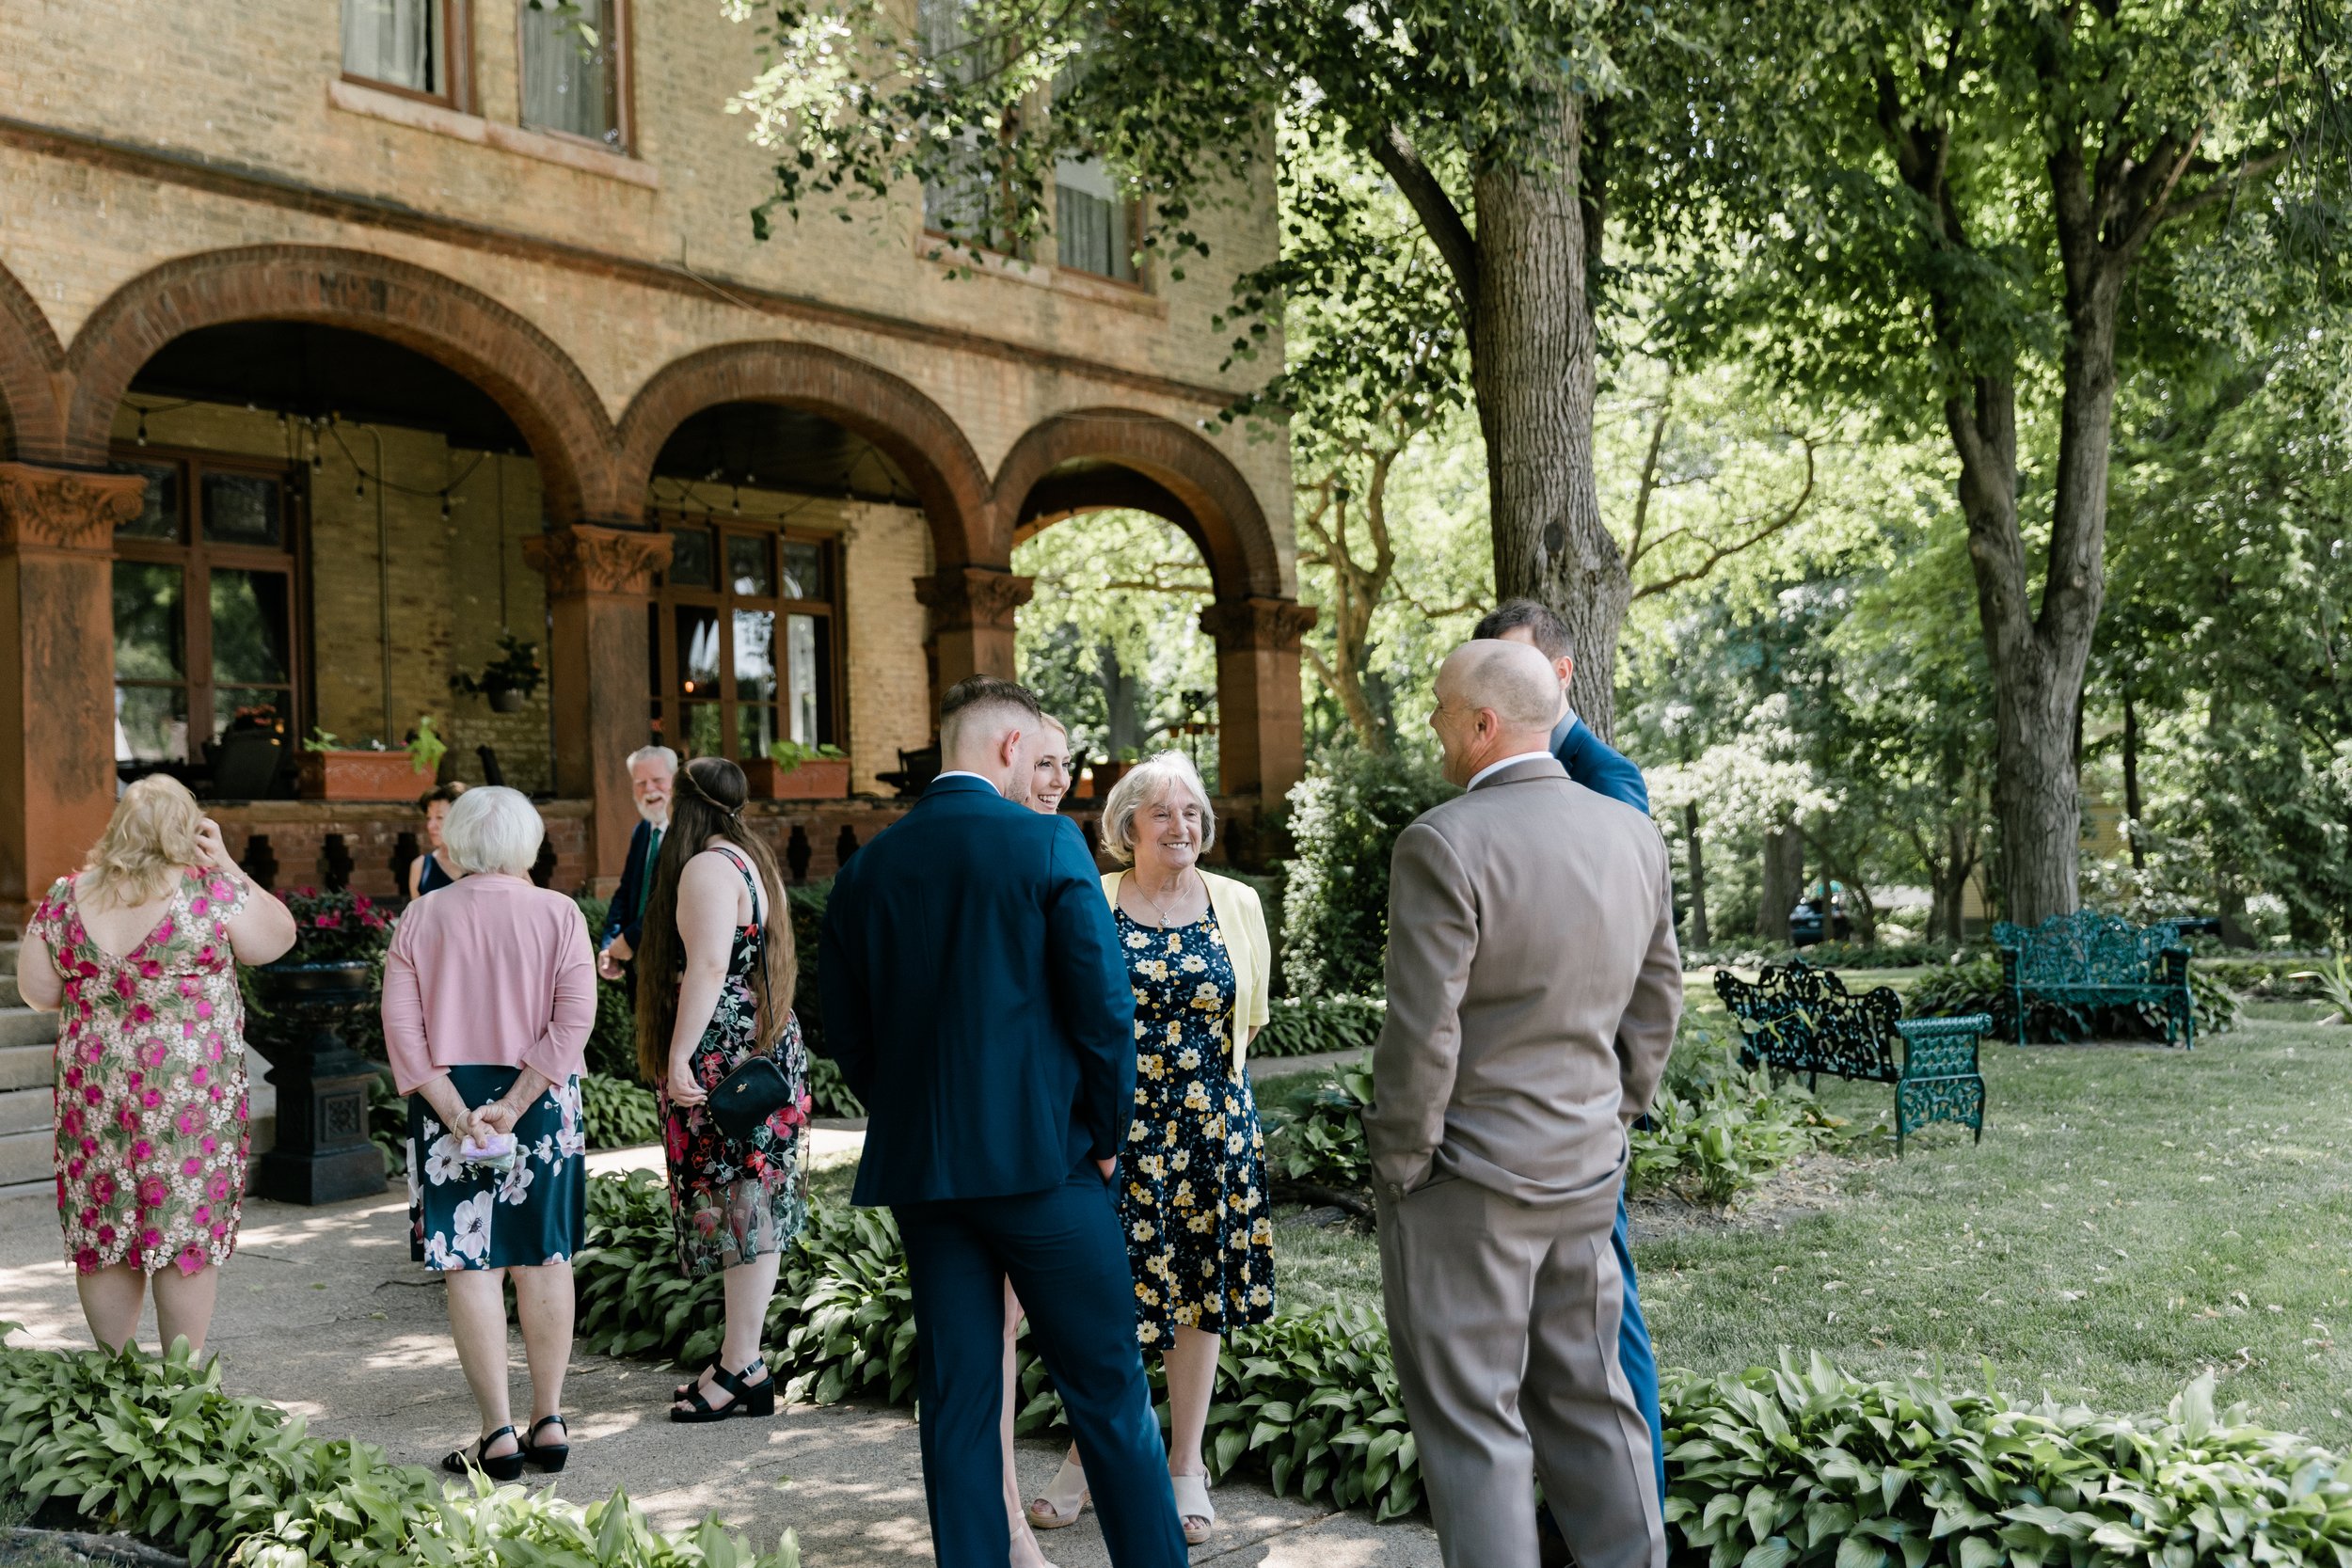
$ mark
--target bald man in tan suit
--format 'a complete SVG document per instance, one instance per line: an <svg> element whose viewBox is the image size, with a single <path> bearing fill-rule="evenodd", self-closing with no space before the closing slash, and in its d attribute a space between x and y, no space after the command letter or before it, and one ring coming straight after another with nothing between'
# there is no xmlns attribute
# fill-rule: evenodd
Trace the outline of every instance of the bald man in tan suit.
<svg viewBox="0 0 2352 1568"><path fill-rule="evenodd" d="M1648 1430L1618 1361L1622 1279L1610 1239L1631 1122L1646 1109L1671 1049L1681 1006L1681 975L1664 843L1644 814L1572 783L1548 748L1559 686L1540 652L1514 641L1478 641L1458 649L1439 671L1434 716L1448 778L1467 792L1426 812L1401 834L1392 858L1387 1018L1375 1058L1375 1103L1363 1116L1377 1185L1384 1293L1396 1364L1447 1568L1536 1568L1537 1538L1530 1490L1536 1478L1581 1568L1663 1568L1666 1551Z"/></svg>

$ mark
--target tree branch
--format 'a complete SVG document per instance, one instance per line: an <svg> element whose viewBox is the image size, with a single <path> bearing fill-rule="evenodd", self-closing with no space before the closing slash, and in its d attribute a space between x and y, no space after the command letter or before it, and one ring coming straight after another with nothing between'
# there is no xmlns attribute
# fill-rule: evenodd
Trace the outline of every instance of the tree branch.
<svg viewBox="0 0 2352 1568"><path fill-rule="evenodd" d="M1700 564L1678 574L1636 587L1631 597L1637 601L1706 578L1724 561L1766 541L1792 525L1808 502L1817 483L1816 442L1808 438L1799 437L1804 451L1805 478L1798 495L1781 511L1743 539L1728 545L1710 546L1709 553Z"/></svg>
<svg viewBox="0 0 2352 1568"><path fill-rule="evenodd" d="M1371 151L1414 210L1423 229L1450 270L1465 330L1471 327L1478 303L1480 262L1477 244L1456 205L1404 132L1391 125L1372 138Z"/></svg>

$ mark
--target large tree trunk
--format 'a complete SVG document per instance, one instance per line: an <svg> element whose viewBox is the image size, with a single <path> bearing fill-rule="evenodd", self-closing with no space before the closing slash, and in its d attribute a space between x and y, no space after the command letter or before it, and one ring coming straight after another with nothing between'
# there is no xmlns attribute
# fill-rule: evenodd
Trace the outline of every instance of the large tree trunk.
<svg viewBox="0 0 2352 1568"><path fill-rule="evenodd" d="M1471 188L1477 226L1477 287L1470 305L1471 381L1486 446L1495 579L1499 595L1534 597L1560 613L1571 635L1577 663L1570 696L1578 714L1605 740L1613 735L1613 654L1631 591L1622 553L1602 521L1593 464L1592 429L1596 377L1596 336L1587 292L1588 237L1579 184L1582 104L1565 92L1553 112L1530 136L1534 157L1475 173Z"/></svg>
<svg viewBox="0 0 2352 1568"><path fill-rule="evenodd" d="M1683 812L1689 889L1688 942L1692 948L1703 948L1710 944L1707 911L1704 852L1697 804L1692 801L1685 804Z"/></svg>
<svg viewBox="0 0 2352 1568"><path fill-rule="evenodd" d="M1770 831L1765 840L1756 929L1757 937L1783 948L1790 944L1790 914L1804 892L1804 842L1801 832L1791 825Z"/></svg>
<svg viewBox="0 0 2352 1568"><path fill-rule="evenodd" d="M2017 508L2017 450L2013 382L1991 376L1977 377L1971 397L1948 398L1945 411L1961 461L1960 500L1967 521L1983 631L1995 689L1996 753L1994 809L2000 830L2004 914L2027 926L2078 908L2079 788L2074 758L2075 721L2093 634L2104 596L2103 555L2115 379L2115 330L2123 268L2101 250L2094 216L2073 212L2061 194L2058 228L2067 260L2067 340L2063 357L2059 442L2047 569L2039 610L2032 608Z"/></svg>

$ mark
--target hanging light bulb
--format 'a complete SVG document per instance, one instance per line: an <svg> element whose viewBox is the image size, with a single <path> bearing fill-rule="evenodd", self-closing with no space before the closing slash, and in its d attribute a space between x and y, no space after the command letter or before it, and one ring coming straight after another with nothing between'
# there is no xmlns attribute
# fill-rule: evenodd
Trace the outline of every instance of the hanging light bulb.
<svg viewBox="0 0 2352 1568"><path fill-rule="evenodd" d="M452 517L452 503L449 492L445 491L440 496L440 516L445 522Z"/></svg>
<svg viewBox="0 0 2352 1568"><path fill-rule="evenodd" d="M138 419L135 443L143 448L150 443L147 426L147 410L142 406L138 412Z"/></svg>
<svg viewBox="0 0 2352 1568"><path fill-rule="evenodd" d="M731 491L731 514L740 515L740 501L739 487Z"/></svg>
<svg viewBox="0 0 2352 1568"><path fill-rule="evenodd" d="M366 477L363 472L360 473L355 485L355 497L364 499L366 492Z"/></svg>

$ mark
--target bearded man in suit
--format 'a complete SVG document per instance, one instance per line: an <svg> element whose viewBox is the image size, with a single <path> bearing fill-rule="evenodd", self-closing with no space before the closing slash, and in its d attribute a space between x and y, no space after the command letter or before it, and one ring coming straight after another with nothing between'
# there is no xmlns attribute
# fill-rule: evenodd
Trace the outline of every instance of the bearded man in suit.
<svg viewBox="0 0 2352 1568"><path fill-rule="evenodd" d="M1549 745L1559 702L1555 673L1535 648L1486 639L1459 648L1439 670L1433 718L1448 778L1466 792L1425 812L1399 836L1391 863L1387 1019L1375 1054L1375 1100L1363 1118L1375 1175L1384 1293L1397 1370L1448 1568L1534 1564L1539 1552L1530 1489L1537 1479L1581 1568L1662 1568L1666 1552L1654 1443L1619 1354L1626 1278L1609 1237L1621 1197L1630 1123L1647 1108L1672 1047L1682 998L1665 845L1645 814L1573 782Z"/></svg>

